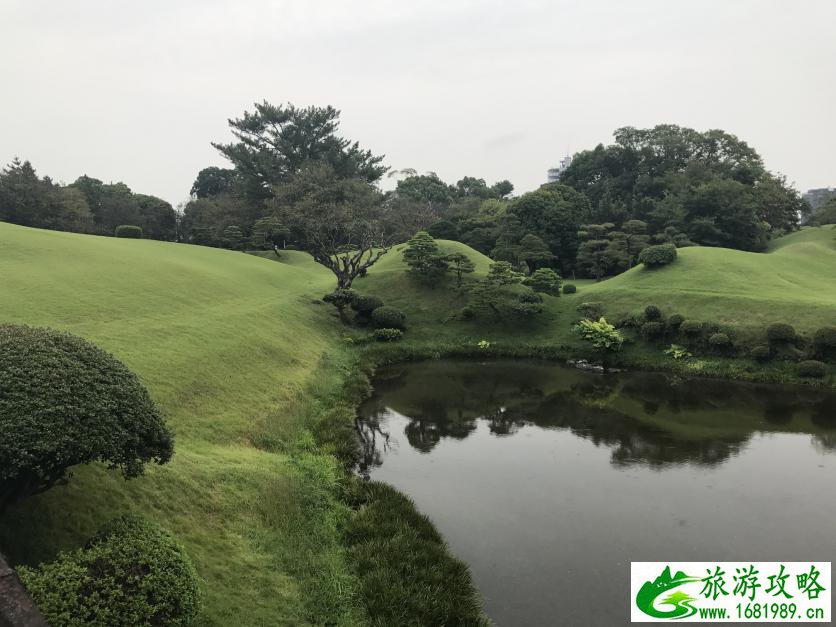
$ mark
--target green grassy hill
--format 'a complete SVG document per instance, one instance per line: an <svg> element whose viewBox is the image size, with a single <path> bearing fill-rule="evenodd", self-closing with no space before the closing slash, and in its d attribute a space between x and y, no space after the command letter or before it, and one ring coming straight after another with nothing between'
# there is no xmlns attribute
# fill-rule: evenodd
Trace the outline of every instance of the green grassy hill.
<svg viewBox="0 0 836 627"><path fill-rule="evenodd" d="M319 532L305 521L304 480L269 443L287 440L291 415L299 410L302 389L316 379L322 354L339 343L328 306L312 303L331 288L332 276L303 253L287 252L281 265L249 255L203 247L52 232L0 223L0 321L60 328L81 335L115 354L139 375L165 413L176 434L174 459L166 466L149 468L145 476L129 482L99 466L79 468L68 484L32 498L7 513L0 523L0 544L12 559L36 563L61 549L78 547L107 519L131 510L147 514L171 530L192 556L204 585L207 624L303 624L313 616L325 619L342 616L350 624L353 610L334 590L349 573L328 529Z"/></svg>

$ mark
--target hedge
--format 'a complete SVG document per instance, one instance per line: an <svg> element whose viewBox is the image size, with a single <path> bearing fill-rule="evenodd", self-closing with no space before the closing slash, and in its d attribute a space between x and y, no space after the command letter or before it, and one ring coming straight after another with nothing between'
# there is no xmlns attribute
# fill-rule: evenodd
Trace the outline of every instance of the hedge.
<svg viewBox="0 0 836 627"><path fill-rule="evenodd" d="M139 239L143 237L143 232L141 227L133 225L120 225L115 228L115 237L120 238L132 238Z"/></svg>
<svg viewBox="0 0 836 627"><path fill-rule="evenodd" d="M399 309L389 306L383 306L373 310L372 315L372 321L377 328L391 328L403 330L406 328L406 315Z"/></svg>
<svg viewBox="0 0 836 627"><path fill-rule="evenodd" d="M639 253L638 261L649 268L658 267L672 263L675 259L677 255L676 247L672 244L669 243L665 244L648 246Z"/></svg>

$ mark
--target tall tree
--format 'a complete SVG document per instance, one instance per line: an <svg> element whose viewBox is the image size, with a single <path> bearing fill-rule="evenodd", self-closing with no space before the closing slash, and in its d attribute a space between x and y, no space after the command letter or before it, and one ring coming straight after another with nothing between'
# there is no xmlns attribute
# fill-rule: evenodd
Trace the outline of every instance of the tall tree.
<svg viewBox="0 0 836 627"><path fill-rule="evenodd" d="M211 166L201 170L193 184L191 190L191 195L196 198L205 198L233 192L235 184L235 170Z"/></svg>
<svg viewBox="0 0 836 627"><path fill-rule="evenodd" d="M380 165L384 157L360 148L359 144L337 135L340 112L331 106L321 107L312 106L300 108L290 104L277 106L266 101L255 104L254 112L245 112L242 118L228 120L237 142L212 144L233 164L248 196L256 198L270 198L273 194L273 187L287 182L310 163L326 163L338 179L357 179L370 183L376 182L389 169Z"/></svg>
<svg viewBox="0 0 836 627"><path fill-rule="evenodd" d="M379 192L365 180L357 178L350 179L342 178L325 162L308 164L286 183L275 188L275 199L268 203L282 222L287 224L297 245L311 254L315 261L333 272L337 280L337 289L349 289L354 279L375 263L390 249L392 226L386 222Z"/></svg>

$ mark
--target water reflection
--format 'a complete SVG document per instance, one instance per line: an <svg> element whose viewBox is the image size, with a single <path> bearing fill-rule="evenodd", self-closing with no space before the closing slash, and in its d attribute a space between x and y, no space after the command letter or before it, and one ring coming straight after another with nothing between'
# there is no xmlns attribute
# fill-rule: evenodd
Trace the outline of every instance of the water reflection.
<svg viewBox="0 0 836 627"><path fill-rule="evenodd" d="M374 396L362 406L358 426L364 446L363 473L382 463L381 447L391 446L391 435L385 428L387 414L393 411L409 419L403 434L412 449L429 454L443 439L465 439L475 431L479 422L484 422L494 437L511 436L526 424L548 429L566 429L578 436L611 449L611 462L618 465L645 464L660 468L673 464L715 465L739 453L755 432L781 430L812 433L819 447L834 451L836 420L836 395L796 388L711 380L687 380L660 373L638 373L602 375L533 362L493 363L482 364L445 361L385 368L376 381Z"/></svg>
<svg viewBox="0 0 836 627"><path fill-rule="evenodd" d="M401 489L435 522L455 554L469 564L489 614L500 625L626 625L629 609L628 576L630 561L704 561L732 555L736 560L832 560L832 523L836 515L836 393L804 389L677 378L659 374L637 373L603 376L536 362L498 362L486 363L437 361L382 369L375 383L375 396L362 408L358 426L364 442L366 472ZM602 580L613 593L603 598Z"/></svg>

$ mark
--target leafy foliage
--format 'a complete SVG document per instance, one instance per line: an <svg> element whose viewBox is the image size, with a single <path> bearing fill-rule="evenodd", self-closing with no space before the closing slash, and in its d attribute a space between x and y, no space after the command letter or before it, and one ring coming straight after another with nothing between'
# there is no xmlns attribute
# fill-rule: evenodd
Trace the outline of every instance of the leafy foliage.
<svg viewBox="0 0 836 627"><path fill-rule="evenodd" d="M756 345L750 352L750 356L757 361L764 362L769 360L772 355L769 346L765 345Z"/></svg>
<svg viewBox="0 0 836 627"><path fill-rule="evenodd" d="M669 348L664 351L664 353L671 356L676 360L687 359L693 355L687 350L687 348L677 344L671 344Z"/></svg>
<svg viewBox="0 0 836 627"><path fill-rule="evenodd" d="M827 374L827 365L821 361L813 360L806 360L800 362L797 367L799 375L803 377L814 378L824 378Z"/></svg>
<svg viewBox="0 0 836 627"><path fill-rule="evenodd" d="M791 325L783 323L775 323L767 327L767 337L771 345L772 344L782 344L795 343L797 336L795 329Z"/></svg>
<svg viewBox="0 0 836 627"><path fill-rule="evenodd" d="M560 296L561 278L552 268L541 268L536 270L529 276L523 280L523 284L531 288L536 292L543 293L555 296Z"/></svg>
<svg viewBox="0 0 836 627"><path fill-rule="evenodd" d="M832 359L836 358L836 327L822 327L816 331L813 337L813 347L815 355L822 359Z"/></svg>
<svg viewBox="0 0 836 627"><path fill-rule="evenodd" d="M55 561L43 564L36 568L20 567L18 572L22 581L38 606L51 625L106 625L110 626L159 625L185 626L195 623L201 603L197 573L185 552L162 528L138 516L125 516L112 522L87 543L85 548L59 555Z"/></svg>
<svg viewBox="0 0 836 627"><path fill-rule="evenodd" d="M402 311L394 307L388 306L382 306L373 310L372 315L372 321L377 328L391 328L405 330L406 326L406 314Z"/></svg>
<svg viewBox="0 0 836 627"><path fill-rule="evenodd" d="M576 328L583 339L589 342L596 350L603 351L616 351L620 350L624 342L624 338L620 331L607 322L605 318L601 317L597 322L592 320L586 319L580 321Z"/></svg>
<svg viewBox="0 0 836 627"><path fill-rule="evenodd" d="M652 305L647 305L644 310L644 318L648 321L657 321L661 319L661 311L658 306Z"/></svg>
<svg viewBox="0 0 836 627"><path fill-rule="evenodd" d="M647 340L654 340L664 335L665 327L663 323L655 320L646 322L641 326L640 331L643 338Z"/></svg>
<svg viewBox="0 0 836 627"><path fill-rule="evenodd" d="M657 268L671 263L676 259L677 253L676 247L672 244L660 244L646 247L639 253L638 260L648 268Z"/></svg>
<svg viewBox="0 0 836 627"><path fill-rule="evenodd" d="M568 283L563 286L563 293L566 294L573 294L577 292L577 288L575 284Z"/></svg>
<svg viewBox="0 0 836 627"><path fill-rule="evenodd" d="M379 328L374 331L373 334L374 339L381 342L393 342L402 339L403 335L403 330L396 328Z"/></svg>
<svg viewBox="0 0 836 627"><path fill-rule="evenodd" d="M121 470L126 479L142 474L144 464L153 461L160 464L169 461L173 450L172 436L156 406L136 376L113 356L78 337L48 329L13 325L0 325L0 433L0 510L9 503L47 489L66 478L68 469L73 465L101 461Z"/></svg>
<svg viewBox="0 0 836 627"><path fill-rule="evenodd" d="M681 326L685 319L681 314L676 313L668 316L667 324L670 329L674 331L678 330Z"/></svg>
<svg viewBox="0 0 836 627"><path fill-rule="evenodd" d="M123 238L128 238L141 239L143 235L141 227L133 225L120 225L116 227L116 228L114 233L116 237Z"/></svg>

